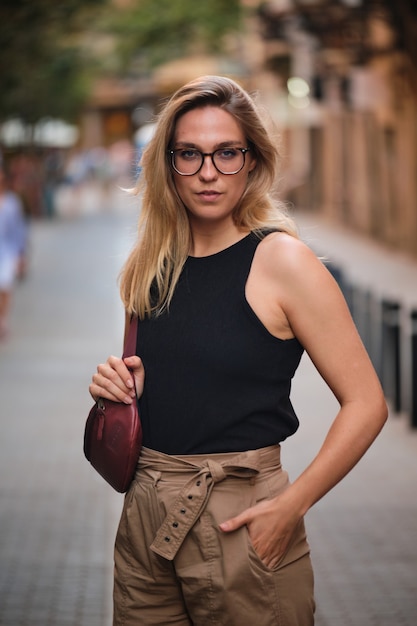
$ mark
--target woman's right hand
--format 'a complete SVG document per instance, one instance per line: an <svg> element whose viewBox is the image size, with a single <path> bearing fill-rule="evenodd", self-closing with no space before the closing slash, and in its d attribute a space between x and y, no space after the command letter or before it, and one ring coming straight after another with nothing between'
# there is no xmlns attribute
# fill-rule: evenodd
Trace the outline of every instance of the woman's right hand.
<svg viewBox="0 0 417 626"><path fill-rule="evenodd" d="M95 401L100 397L127 404L131 404L137 395L138 399L142 394L143 390L145 373L141 359L137 356L132 356L122 359L114 356L110 356L105 363L101 364L97 367L97 371L92 378L92 382L89 387L89 392Z"/></svg>

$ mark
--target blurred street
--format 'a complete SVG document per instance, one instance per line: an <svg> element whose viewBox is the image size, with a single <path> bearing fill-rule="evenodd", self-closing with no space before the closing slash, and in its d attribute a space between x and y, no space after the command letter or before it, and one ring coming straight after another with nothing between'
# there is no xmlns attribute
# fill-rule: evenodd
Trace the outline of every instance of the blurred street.
<svg viewBox="0 0 417 626"><path fill-rule="evenodd" d="M97 364L111 353L121 354L123 315L116 278L136 232L137 202L114 191L101 212L93 189L88 197L78 198L78 211L62 210L58 219L33 222L28 275L15 292L10 338L0 344L0 498L0 626L107 626L111 625L112 548L123 497L115 493L92 469L83 457L82 442L85 419L92 403L87 387ZM316 626L417 626L417 432L409 428L409 417L405 414L391 414L384 431L356 469L306 516L316 576L317 613ZM314 215L296 214L303 238L328 259L344 269L349 278L380 295L399 299L408 307L417 306L417 263L315 220ZM307 465L318 450L338 406L307 358L303 360L293 385L293 401L301 423L298 433L283 446L284 465L293 478ZM62 198L60 202L72 204L71 198Z"/></svg>

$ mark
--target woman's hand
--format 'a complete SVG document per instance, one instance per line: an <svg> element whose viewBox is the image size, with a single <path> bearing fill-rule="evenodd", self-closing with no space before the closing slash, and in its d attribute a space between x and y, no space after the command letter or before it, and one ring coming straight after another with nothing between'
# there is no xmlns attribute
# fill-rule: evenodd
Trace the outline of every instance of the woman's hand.
<svg viewBox="0 0 417 626"><path fill-rule="evenodd" d="M302 515L295 513L293 504L288 497L290 493L290 488L273 499L263 501L244 511L239 515L220 524L221 531L232 532L246 524L250 539L253 547L265 566L271 569L277 566L284 555Z"/></svg>
<svg viewBox="0 0 417 626"><path fill-rule="evenodd" d="M92 382L89 387L89 392L95 401L100 397L108 399L117 402L122 402L126 404L131 404L137 395L138 399L143 392L145 372L141 359L137 356L132 356L122 359L114 356L110 356L105 363L101 364L97 367L97 371L92 378Z"/></svg>

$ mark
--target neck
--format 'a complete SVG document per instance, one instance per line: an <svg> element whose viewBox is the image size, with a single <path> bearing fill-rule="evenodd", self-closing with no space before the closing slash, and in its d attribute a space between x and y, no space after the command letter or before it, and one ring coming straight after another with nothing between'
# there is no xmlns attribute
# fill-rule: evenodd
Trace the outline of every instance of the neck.
<svg viewBox="0 0 417 626"><path fill-rule="evenodd" d="M239 230L234 224L233 228L207 231L208 230L201 231L193 229L192 234L192 243L190 252L190 256L201 257L212 255L236 243L245 237L248 233L248 231Z"/></svg>

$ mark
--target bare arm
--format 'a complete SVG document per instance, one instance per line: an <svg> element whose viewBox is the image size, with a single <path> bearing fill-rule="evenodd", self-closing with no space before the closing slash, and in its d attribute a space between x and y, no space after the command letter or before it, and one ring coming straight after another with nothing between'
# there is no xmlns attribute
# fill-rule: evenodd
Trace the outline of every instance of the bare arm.
<svg viewBox="0 0 417 626"><path fill-rule="evenodd" d="M293 257L289 260L287 295L282 296L283 307L294 333L304 346L316 367L340 403L340 409L316 458L293 486L303 501L302 508L304 512L349 472L367 450L381 429L387 417L387 408L379 381L352 320L343 296L333 278L311 251L298 242Z"/></svg>
<svg viewBox="0 0 417 626"><path fill-rule="evenodd" d="M290 329L303 345L320 373L340 403L340 408L320 450L312 462L291 486L283 494L272 500L261 503L221 526L224 531L229 531L247 523L254 546L267 566L272 566L278 562L288 544L297 523L310 507L333 488L358 462L379 433L387 417L387 409L382 390L374 369L359 337L343 297L337 285L325 267L305 245L284 235L269 243L269 264L265 266L270 286L272 285L277 311L284 314Z"/></svg>

